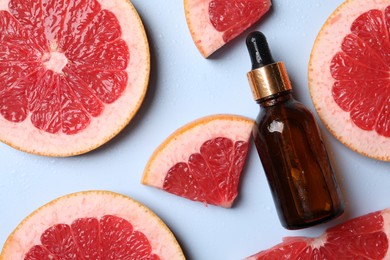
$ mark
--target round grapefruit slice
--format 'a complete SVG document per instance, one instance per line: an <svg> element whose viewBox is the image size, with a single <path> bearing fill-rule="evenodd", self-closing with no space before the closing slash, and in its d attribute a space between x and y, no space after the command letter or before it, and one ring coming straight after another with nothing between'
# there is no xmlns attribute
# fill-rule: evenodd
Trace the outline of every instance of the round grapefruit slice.
<svg viewBox="0 0 390 260"><path fill-rule="evenodd" d="M234 200L238 194L239 179L246 160L251 132L254 122L246 117L232 115L215 115L202 118L189 123L174 132L156 149L148 162L144 172L142 183L164 190L168 192L191 200L224 207L231 207Z"/></svg>
<svg viewBox="0 0 390 260"><path fill-rule="evenodd" d="M21 222L7 240L1 252L0 259L5 260L23 259L27 260L38 259L169 259L185 259L182 251L173 234L163 222L153 212L137 201L119 194L107 191L85 191L64 196L52 201L38 209Z"/></svg>
<svg viewBox="0 0 390 260"><path fill-rule="evenodd" d="M309 66L309 86L312 99L319 116L332 134L345 145L357 152L369 157L390 162L390 40L390 5L388 0L369 1L359 0L348 0L338 7L323 26L317 37L312 50Z"/></svg>
<svg viewBox="0 0 390 260"><path fill-rule="evenodd" d="M16 148L27 152L51 156L68 156L84 153L98 147L113 137L126 126L139 108L145 95L148 83L150 66L149 49L143 25L133 5L127 0L82 0L78 1L52 0L33 1L17 0L0 0L0 140Z"/></svg>
<svg viewBox="0 0 390 260"><path fill-rule="evenodd" d="M250 260L273 259L369 259L390 259L389 249L390 229L390 209L384 210L371 213L348 221L333 227L327 230L320 236L316 238L294 237L286 237L283 242L267 250L262 251L245 259Z"/></svg>
<svg viewBox="0 0 390 260"><path fill-rule="evenodd" d="M194 42L202 55L206 58L218 49L239 35L252 25L261 19L271 6L271 0L184 0L184 5L186 20Z"/></svg>

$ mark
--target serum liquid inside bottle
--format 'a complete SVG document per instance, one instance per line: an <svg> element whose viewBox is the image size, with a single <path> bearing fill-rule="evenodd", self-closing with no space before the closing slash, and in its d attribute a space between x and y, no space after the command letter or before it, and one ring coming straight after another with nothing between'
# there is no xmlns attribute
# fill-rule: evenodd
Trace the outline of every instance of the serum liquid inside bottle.
<svg viewBox="0 0 390 260"><path fill-rule="evenodd" d="M253 138L267 178L281 223L286 229L297 229L307 227L327 221L343 213L344 208L340 190L337 184L326 150L320 135L318 126L312 113L303 105L293 98L291 85L283 63L273 61L265 36L259 32L253 32L247 36L247 46L252 62L252 69L248 74L249 82L255 99L261 108L253 132Z"/></svg>

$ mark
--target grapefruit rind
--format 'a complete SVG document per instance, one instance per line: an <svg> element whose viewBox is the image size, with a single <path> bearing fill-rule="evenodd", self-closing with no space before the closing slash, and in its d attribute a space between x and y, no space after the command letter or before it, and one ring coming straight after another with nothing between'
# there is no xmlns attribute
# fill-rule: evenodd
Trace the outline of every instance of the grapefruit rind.
<svg viewBox="0 0 390 260"><path fill-rule="evenodd" d="M386 235L387 239L388 237L389 244L390 246L390 209L386 209L382 211L382 215L384 220L384 231ZM386 255L385 255L384 259L390 259L390 250L388 250Z"/></svg>
<svg viewBox="0 0 390 260"><path fill-rule="evenodd" d="M184 255L176 239L173 234L160 218L144 205L130 198L120 194L108 191L86 191L71 194L58 198L39 208L22 221L7 239L0 255L0 260L6 260L23 259L28 250L34 245L40 244L40 235L48 228L59 223L71 225L72 221L79 218L90 217L99 218L107 214L118 216L128 221L133 225L134 229L144 233L150 242L153 253L158 255L162 259L185 259Z"/></svg>
<svg viewBox="0 0 390 260"><path fill-rule="evenodd" d="M225 44L223 37L224 32L220 32L215 29L211 23L208 14L209 5L209 1L199 0L184 0L184 5L185 13L187 24L191 34L193 40L196 46L202 55L206 58L214 52Z"/></svg>
<svg viewBox="0 0 390 260"><path fill-rule="evenodd" d="M359 15L372 9L384 10L390 3L386 0L369 1L361 0L347 0L342 4L332 13L323 26L317 36L311 53L308 72L310 93L314 106L320 118L329 131L342 143L354 151L359 153L365 156L384 161L390 161L390 139L376 133L375 130L370 131L362 130L353 123L348 112L346 112L337 105L332 95L332 88L334 80L331 75L330 69L330 63L333 57L340 49L341 44L345 36L350 33L350 25Z"/></svg>
<svg viewBox="0 0 390 260"><path fill-rule="evenodd" d="M234 115L211 115L196 120L189 123L178 129L167 138L153 153L145 168L142 183L151 186L162 189L165 177L170 168L174 165L180 162L187 162L190 155L194 153L198 153L201 146L205 141L218 137L224 137L235 140L249 141L251 132L254 125L254 121L246 117Z"/></svg>
<svg viewBox="0 0 390 260"><path fill-rule="evenodd" d="M31 124L30 116L20 123L13 123L0 116L0 140L10 146L22 151L39 155L63 157L81 154L88 152L104 144L118 134L130 121L139 109L146 94L149 79L150 69L150 58L149 47L146 34L141 19L132 3L127 0L98 0L102 8L110 11L115 14L122 29L122 34L121 38L127 43L130 51L130 61L126 69L128 76L128 85L118 100L111 104L106 104L103 113L97 117L93 117L89 126L81 132L75 135L55 134L50 134L38 129Z"/></svg>

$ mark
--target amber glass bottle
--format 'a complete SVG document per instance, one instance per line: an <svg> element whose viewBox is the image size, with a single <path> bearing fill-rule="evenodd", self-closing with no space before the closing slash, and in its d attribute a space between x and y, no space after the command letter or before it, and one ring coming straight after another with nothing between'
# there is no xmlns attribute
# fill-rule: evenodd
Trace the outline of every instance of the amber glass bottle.
<svg viewBox="0 0 390 260"><path fill-rule="evenodd" d="M340 192L324 145L320 135L318 126L312 113L303 105L295 100L292 95L291 85L283 63L273 61L265 36L259 32L254 32L247 36L247 45L252 62L252 70L247 74L255 100L261 107L256 126L253 130L253 138L269 183L279 217L283 226L288 229L299 229L327 221L343 213L343 204Z"/></svg>

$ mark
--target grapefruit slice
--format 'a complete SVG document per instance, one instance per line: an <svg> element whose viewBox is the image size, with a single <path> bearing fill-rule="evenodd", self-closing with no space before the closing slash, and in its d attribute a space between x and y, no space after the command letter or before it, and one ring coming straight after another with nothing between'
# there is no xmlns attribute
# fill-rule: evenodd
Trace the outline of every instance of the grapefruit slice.
<svg viewBox="0 0 390 260"><path fill-rule="evenodd" d="M309 84L312 100L319 116L332 134L342 143L357 152L369 157L390 162L390 41L390 5L388 0L369 1L361 0L348 0L338 7L323 26L317 37L312 50L309 66Z"/></svg>
<svg viewBox="0 0 390 260"><path fill-rule="evenodd" d="M156 149L146 165L142 183L164 190L168 192L191 200L224 207L231 207L234 200L238 193L239 179L243 169L247 155L251 131L254 125L253 121L245 117L233 115L214 115L201 118L189 123L174 132Z"/></svg>
<svg viewBox="0 0 390 260"><path fill-rule="evenodd" d="M23 259L27 260L38 259L163 259L185 259L182 251L173 234L163 222L153 212L137 201L119 194L107 191L87 191L75 193L61 197L52 201L38 209L21 222L6 241L0 256L0 260L8 260Z"/></svg>
<svg viewBox="0 0 390 260"><path fill-rule="evenodd" d="M390 259L389 249L390 229L390 209L384 210L371 213L348 221L333 227L327 230L321 236L316 238L296 237L286 237L283 242L267 250L262 251L245 259L250 260L273 259L288 259L292 260L297 259Z"/></svg>
<svg viewBox="0 0 390 260"><path fill-rule="evenodd" d="M271 0L184 0L184 7L187 24L194 42L202 55L206 58L218 49L242 33L252 25L261 19L271 6Z"/></svg>
<svg viewBox="0 0 390 260"><path fill-rule="evenodd" d="M51 156L68 156L84 153L98 147L113 137L126 126L139 108L145 95L149 77L149 49L143 25L133 5L128 0L82 0L78 1L50 0L35 1L15 0L0 0L0 140L16 148L27 152Z"/></svg>

